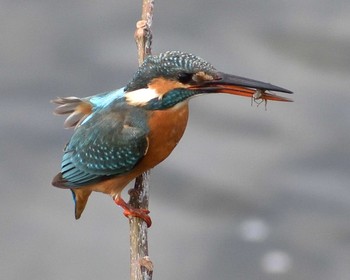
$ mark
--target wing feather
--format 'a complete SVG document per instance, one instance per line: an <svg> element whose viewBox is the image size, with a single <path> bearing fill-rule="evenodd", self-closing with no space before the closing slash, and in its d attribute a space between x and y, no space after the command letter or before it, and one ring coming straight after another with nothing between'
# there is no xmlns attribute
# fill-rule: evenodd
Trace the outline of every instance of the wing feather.
<svg viewBox="0 0 350 280"><path fill-rule="evenodd" d="M103 108L91 114L89 120L77 127L70 141L66 147L61 166L61 176L55 177L53 184L60 187L77 187L89 184L108 177L122 174L130 171L145 154L148 147L148 138L147 113L145 110L128 105L124 102L117 102L112 106Z"/></svg>
<svg viewBox="0 0 350 280"><path fill-rule="evenodd" d="M93 107L91 103L86 99L82 99L75 97L69 97L61 98L59 97L51 101L51 102L59 105L54 109L54 114L61 115L69 114L64 123L64 128L70 128L77 127L86 117L92 113Z"/></svg>

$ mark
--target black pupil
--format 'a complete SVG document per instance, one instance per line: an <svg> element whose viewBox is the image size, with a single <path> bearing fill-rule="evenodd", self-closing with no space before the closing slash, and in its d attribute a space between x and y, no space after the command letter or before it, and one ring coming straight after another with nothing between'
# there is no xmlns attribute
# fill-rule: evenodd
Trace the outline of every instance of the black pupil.
<svg viewBox="0 0 350 280"><path fill-rule="evenodd" d="M193 74L189 73L180 73L178 76L178 81L184 84L188 84L191 80L192 82L192 78Z"/></svg>

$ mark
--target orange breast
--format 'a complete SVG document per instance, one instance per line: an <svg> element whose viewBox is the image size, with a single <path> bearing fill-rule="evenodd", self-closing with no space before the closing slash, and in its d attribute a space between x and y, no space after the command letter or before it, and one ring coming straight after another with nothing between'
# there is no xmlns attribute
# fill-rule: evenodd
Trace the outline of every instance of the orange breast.
<svg viewBox="0 0 350 280"><path fill-rule="evenodd" d="M183 135L186 128L189 114L188 106L188 102L184 101L169 109L153 111L149 121L150 134L148 135L149 145L146 155L135 168L134 172L143 172L157 165L169 156L180 140Z"/></svg>

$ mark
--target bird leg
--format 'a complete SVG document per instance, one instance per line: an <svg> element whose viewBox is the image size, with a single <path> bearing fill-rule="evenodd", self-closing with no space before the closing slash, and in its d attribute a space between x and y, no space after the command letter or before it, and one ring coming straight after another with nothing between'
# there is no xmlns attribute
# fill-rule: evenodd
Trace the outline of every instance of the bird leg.
<svg viewBox="0 0 350 280"><path fill-rule="evenodd" d="M126 203L120 195L121 194L117 194L113 199L114 199L114 202L124 210L123 214L128 218L133 217L137 217L145 221L147 225L147 227L150 227L152 223L150 216L148 214L151 212L147 209L140 209L132 207L129 203Z"/></svg>

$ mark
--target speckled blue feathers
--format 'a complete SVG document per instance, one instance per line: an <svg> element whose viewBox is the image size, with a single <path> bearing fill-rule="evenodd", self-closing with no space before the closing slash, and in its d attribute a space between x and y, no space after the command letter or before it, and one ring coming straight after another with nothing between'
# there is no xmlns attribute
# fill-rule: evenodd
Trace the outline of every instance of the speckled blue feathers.
<svg viewBox="0 0 350 280"><path fill-rule="evenodd" d="M154 55L148 56L142 65L135 74L133 78L126 87L126 91L130 91L135 90L141 88L146 88L149 81L154 78L161 77L172 79L176 78L178 74L185 72L188 73L195 73L201 71L214 75L217 71L212 65L203 59L199 57L192 54L186 53L179 51L168 51L158 55Z"/></svg>
<svg viewBox="0 0 350 280"><path fill-rule="evenodd" d="M131 107L121 100L116 100L107 107L102 108L91 114L89 120L77 128L70 141L65 149L62 161L60 176L55 179L53 183L55 186L72 188L90 184L110 176L122 174L131 170L143 156L147 150L148 142L147 138L148 132L146 111L139 108Z"/></svg>

